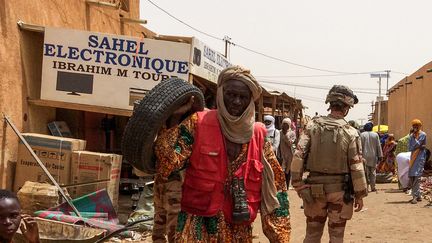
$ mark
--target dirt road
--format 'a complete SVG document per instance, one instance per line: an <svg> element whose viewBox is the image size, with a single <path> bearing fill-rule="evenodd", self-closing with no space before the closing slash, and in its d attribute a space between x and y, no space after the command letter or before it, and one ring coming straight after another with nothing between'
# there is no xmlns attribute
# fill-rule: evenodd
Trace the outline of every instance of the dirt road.
<svg viewBox="0 0 432 243"><path fill-rule="evenodd" d="M354 213L353 219L348 222L345 234L345 242L365 242L388 243L405 242L409 243L426 242L432 242L431 232L432 220L432 207L425 207L426 203L424 200L416 205L408 203L411 197L397 189L397 184L377 184L378 193L370 193L368 197L364 199L365 207L363 211L358 213ZM305 217L302 209L300 209L301 202L293 190L289 191L290 203L291 223L292 229L291 242L296 243L302 242L305 232ZM260 224L256 222L254 228L254 232L259 234L259 238L254 242L268 242L261 230ZM321 242L328 242L327 228L326 228Z"/></svg>

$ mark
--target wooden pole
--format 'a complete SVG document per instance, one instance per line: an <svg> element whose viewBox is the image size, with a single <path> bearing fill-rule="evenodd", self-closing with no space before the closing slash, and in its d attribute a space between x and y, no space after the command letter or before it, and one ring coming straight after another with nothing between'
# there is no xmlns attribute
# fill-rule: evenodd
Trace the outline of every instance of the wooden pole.
<svg viewBox="0 0 432 243"><path fill-rule="evenodd" d="M258 121L261 122L263 121L263 112L264 108L263 105L263 94L261 94L259 99L258 110Z"/></svg>
<svg viewBox="0 0 432 243"><path fill-rule="evenodd" d="M275 116L276 106L277 97L274 95L273 95L272 99L273 97L272 104L272 116L274 117Z"/></svg>

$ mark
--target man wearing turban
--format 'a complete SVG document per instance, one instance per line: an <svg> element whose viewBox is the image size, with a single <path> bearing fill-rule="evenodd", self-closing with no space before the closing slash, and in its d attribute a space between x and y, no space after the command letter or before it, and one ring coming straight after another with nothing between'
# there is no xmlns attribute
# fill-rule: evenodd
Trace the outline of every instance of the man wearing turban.
<svg viewBox="0 0 432 243"><path fill-rule="evenodd" d="M264 123L267 130L267 137L271 142L273 149L274 153L278 156L279 156L278 153L281 137L280 139L280 131L275 128L275 119L273 116L269 115L265 115L264 118Z"/></svg>
<svg viewBox="0 0 432 243"><path fill-rule="evenodd" d="M421 201L420 181L420 177L422 176L424 168L426 157L426 133L421 130L422 126L422 122L418 119L415 119L411 122L412 126L412 133L410 134L408 147L411 154L409 165L409 173L408 173L410 181L410 185L412 190L412 197L411 203L415 204L419 201Z"/></svg>
<svg viewBox="0 0 432 243"><path fill-rule="evenodd" d="M281 159L280 163L281 163L282 168L285 172L286 178L287 187L289 187L290 177L290 171L295 145L296 137L296 133L291 128L292 123L290 118L284 118L282 122L281 136L280 140L279 151Z"/></svg>
<svg viewBox="0 0 432 243"><path fill-rule="evenodd" d="M183 185L181 208L178 219L175 242L252 242L252 223L260 210L263 232L271 242L289 242L290 228L288 201L284 174L275 156L270 142L265 140L267 132L263 124L255 122L255 101L260 97L261 89L258 83L248 70L238 66L232 66L222 71L219 76L216 101L218 110L208 110L195 113L180 122L180 118L192 107L193 99L172 113L170 120L174 125L160 131L154 147L158 163L157 168L158 174L165 178L175 171L185 169L185 177Z"/></svg>
<svg viewBox="0 0 432 243"><path fill-rule="evenodd" d="M365 170L368 186L370 186L372 192L376 192L376 167L378 162L382 159L383 155L382 149L379 136L376 132L373 132L373 122L369 122L364 125L364 132L362 132L360 136L361 138L363 157L365 160Z"/></svg>

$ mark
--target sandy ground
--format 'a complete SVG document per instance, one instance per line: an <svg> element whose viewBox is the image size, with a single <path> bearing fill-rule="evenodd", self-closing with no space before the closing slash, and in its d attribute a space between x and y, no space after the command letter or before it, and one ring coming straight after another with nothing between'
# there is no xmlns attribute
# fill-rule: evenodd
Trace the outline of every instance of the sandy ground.
<svg viewBox="0 0 432 243"><path fill-rule="evenodd" d="M432 242L432 238L429 230L432 230L432 207L426 207L427 202L423 201L415 205L408 203L411 198L410 196L397 189L397 184L377 184L378 193L370 193L364 200L365 206L363 212L354 213L353 219L348 221L345 233L345 242L371 242L384 243L407 242L411 243L424 242ZM306 224L300 200L294 191L290 190L289 194L290 200L290 208L292 232L291 235L291 242L297 243L302 241L304 237ZM254 232L260 236L253 242L269 242L263 234L258 219L254 225ZM323 235L322 242L328 242L327 226Z"/></svg>
<svg viewBox="0 0 432 243"><path fill-rule="evenodd" d="M432 207L426 207L427 202L423 201L415 205L409 204L410 196L397 189L397 184L377 184L378 193L370 193L364 200L365 206L362 212L354 213L353 219L348 221L345 233L345 242L399 243L400 242L414 243L423 242L432 242L432 238L430 232L432 224ZM289 190L291 222L292 229L291 236L291 242L296 243L302 242L305 234L305 217L301 208L301 201L293 190ZM269 242L262 232L259 217L254 223L254 234L259 236L253 242ZM129 197L122 196L122 202L125 203L122 208L126 211L130 210L130 204ZM322 242L328 242L327 227L325 227ZM151 242L151 240L144 240L143 242Z"/></svg>

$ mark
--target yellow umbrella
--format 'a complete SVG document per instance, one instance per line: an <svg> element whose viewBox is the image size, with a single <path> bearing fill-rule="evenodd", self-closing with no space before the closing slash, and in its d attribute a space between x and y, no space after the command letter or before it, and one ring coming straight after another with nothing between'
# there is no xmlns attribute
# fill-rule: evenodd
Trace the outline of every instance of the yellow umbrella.
<svg viewBox="0 0 432 243"><path fill-rule="evenodd" d="M387 133L389 129L387 125L380 125L380 132ZM374 126L373 129L374 132L378 132L378 126Z"/></svg>

